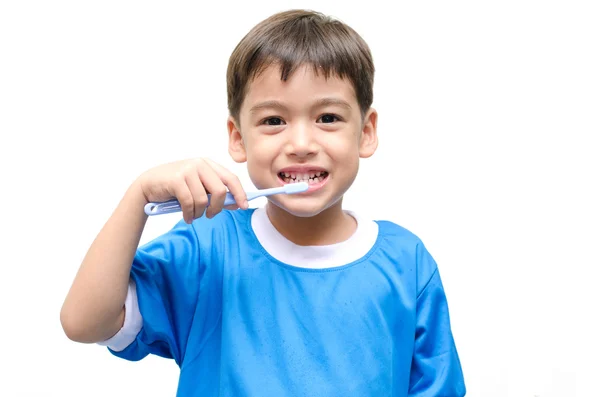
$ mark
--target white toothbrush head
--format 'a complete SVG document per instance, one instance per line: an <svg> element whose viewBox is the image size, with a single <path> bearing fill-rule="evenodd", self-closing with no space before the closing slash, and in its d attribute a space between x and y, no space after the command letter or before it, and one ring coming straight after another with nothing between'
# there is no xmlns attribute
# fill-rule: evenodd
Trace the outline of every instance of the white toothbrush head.
<svg viewBox="0 0 600 397"><path fill-rule="evenodd" d="M297 183L292 183L284 185L284 193L287 194L291 194L300 193L305 191L309 189L309 184L306 182L299 182Z"/></svg>

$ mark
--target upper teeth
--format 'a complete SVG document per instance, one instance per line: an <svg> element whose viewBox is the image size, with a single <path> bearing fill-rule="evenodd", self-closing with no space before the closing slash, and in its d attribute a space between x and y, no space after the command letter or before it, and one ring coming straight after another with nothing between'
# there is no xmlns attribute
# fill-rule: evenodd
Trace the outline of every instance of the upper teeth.
<svg viewBox="0 0 600 397"><path fill-rule="evenodd" d="M317 172L302 173L292 172L284 172L280 173L281 175L286 177L287 178L297 179L302 180L314 179L314 178L323 176L326 172L324 171L319 171Z"/></svg>

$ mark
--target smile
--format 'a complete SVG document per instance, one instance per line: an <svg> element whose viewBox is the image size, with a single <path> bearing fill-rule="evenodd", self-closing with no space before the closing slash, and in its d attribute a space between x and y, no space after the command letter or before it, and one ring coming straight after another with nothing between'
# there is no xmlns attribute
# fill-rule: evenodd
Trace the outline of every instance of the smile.
<svg viewBox="0 0 600 397"><path fill-rule="evenodd" d="M310 185L314 184L318 184L324 180L328 177L328 172L324 171L315 171L311 172L281 172L278 174L280 179L287 184L290 183L306 182Z"/></svg>
<svg viewBox="0 0 600 397"><path fill-rule="evenodd" d="M309 188L306 192L298 194L301 196L312 193L322 188L329 180L329 173L321 168L317 167L313 169L306 167L299 168L293 167L279 171L278 175L281 185L303 182L308 182Z"/></svg>

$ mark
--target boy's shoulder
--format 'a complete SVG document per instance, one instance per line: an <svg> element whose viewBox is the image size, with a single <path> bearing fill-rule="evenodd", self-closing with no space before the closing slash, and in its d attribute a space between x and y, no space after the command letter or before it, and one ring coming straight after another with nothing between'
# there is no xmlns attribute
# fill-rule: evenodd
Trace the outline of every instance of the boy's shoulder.
<svg viewBox="0 0 600 397"><path fill-rule="evenodd" d="M394 238L405 242L409 244L422 244L421 240L418 236L408 229L393 221L387 220L375 220L379 228L379 233L381 237Z"/></svg>
<svg viewBox="0 0 600 397"><path fill-rule="evenodd" d="M191 227L199 241L208 240L205 242L215 242L215 239L220 240L227 239L228 234L230 236L233 230L238 234L246 232L251 226L251 218L254 208L250 208L246 210L239 209L237 210L230 210L224 209L210 219L203 216L194 220L191 225L187 225L182 227Z"/></svg>
<svg viewBox="0 0 600 397"><path fill-rule="evenodd" d="M169 246L173 248L178 248L199 249L215 247L215 244L226 244L231 236L231 231L244 232L250 225L252 209L246 210L228 210L224 209L210 219L203 215L192 222L188 223L181 219L174 223L171 228L146 242L138 247L138 250L150 250L154 249L158 246Z"/></svg>
<svg viewBox="0 0 600 397"><path fill-rule="evenodd" d="M256 208L250 208L246 210L241 209L233 210L223 209L217 214L213 218L209 219L205 216L195 219L192 224L196 230L217 230L225 226L235 225L239 227L245 227L250 225L251 216L255 209Z"/></svg>
<svg viewBox="0 0 600 397"><path fill-rule="evenodd" d="M379 225L381 240L385 242L384 249L390 257L400 258L397 263L414 263L415 275L415 281L419 291L422 291L426 284L437 270L437 263L428 250L420 237L404 227L391 221L385 220L374 221Z"/></svg>

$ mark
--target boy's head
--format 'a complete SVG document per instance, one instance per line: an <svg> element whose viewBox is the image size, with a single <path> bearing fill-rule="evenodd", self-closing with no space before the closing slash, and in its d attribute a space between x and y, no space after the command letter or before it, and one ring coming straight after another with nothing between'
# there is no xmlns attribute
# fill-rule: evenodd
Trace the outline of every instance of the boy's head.
<svg viewBox="0 0 600 397"><path fill-rule="evenodd" d="M357 176L359 158L372 156L377 146L376 126L377 114L371 107L373 96L374 67L369 47L353 29L343 23L315 12L299 10L293 10L276 14L258 24L241 41L231 55L227 72L227 88L230 117L228 121L230 153L235 161L248 163L249 174L256 187L265 188L307 179L311 187L307 193L288 196L273 196L268 200L296 216L313 216L336 204L341 205L341 198Z"/></svg>

